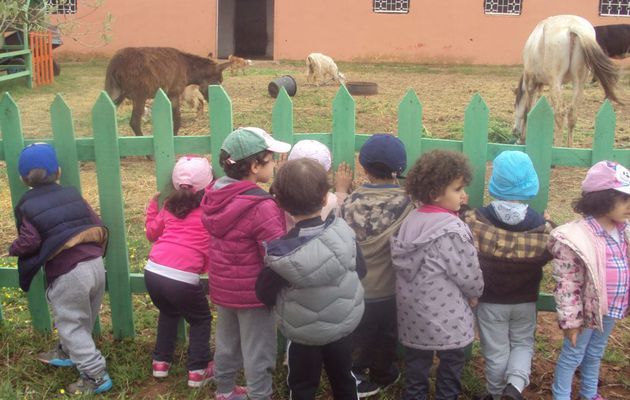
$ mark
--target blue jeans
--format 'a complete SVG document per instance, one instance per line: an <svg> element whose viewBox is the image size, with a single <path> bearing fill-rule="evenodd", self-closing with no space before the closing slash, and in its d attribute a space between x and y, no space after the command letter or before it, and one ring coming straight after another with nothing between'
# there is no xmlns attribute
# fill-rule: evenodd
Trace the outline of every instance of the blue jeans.
<svg viewBox="0 0 630 400"><path fill-rule="evenodd" d="M557 361L552 388L553 400L571 400L571 388L572 380L576 369L579 365L581 377L580 397L587 399L591 399L597 395L597 389L601 359L604 353L608 340L610 334L615 324L615 319L607 316L603 316L603 332L592 329L584 329L578 336L575 348L571 345L570 341L565 338L561 352Z"/></svg>

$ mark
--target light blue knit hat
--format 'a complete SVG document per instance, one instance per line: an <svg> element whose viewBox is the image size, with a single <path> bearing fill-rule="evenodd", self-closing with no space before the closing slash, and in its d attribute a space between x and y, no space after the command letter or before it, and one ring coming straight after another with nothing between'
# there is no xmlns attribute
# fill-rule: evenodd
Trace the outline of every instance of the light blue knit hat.
<svg viewBox="0 0 630 400"><path fill-rule="evenodd" d="M528 200L534 198L538 192L539 188L539 184L538 177L531 160L527 154L519 151L504 151L495 158L493 162L493 169L488 188L490 195L499 200Z"/></svg>

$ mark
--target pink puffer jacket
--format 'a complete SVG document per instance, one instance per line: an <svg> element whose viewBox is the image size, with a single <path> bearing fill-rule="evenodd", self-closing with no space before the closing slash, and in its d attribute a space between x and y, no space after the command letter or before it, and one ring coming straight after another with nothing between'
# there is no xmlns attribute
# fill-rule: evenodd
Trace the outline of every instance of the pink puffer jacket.
<svg viewBox="0 0 630 400"><path fill-rule="evenodd" d="M207 273L209 265L208 251L210 237L207 231L201 223L201 208L193 209L183 220L178 218L164 208L158 209L157 199L153 198L148 205L145 223L146 235L147 239L154 243L149 254L149 259L158 264L191 273L202 274Z"/></svg>
<svg viewBox="0 0 630 400"><path fill-rule="evenodd" d="M284 215L271 195L250 181L237 181L223 176L207 189L202 204L203 215L202 221L211 236L209 256L210 260L209 283L212 303L225 307L240 308L262 307L255 294L255 282L263 266L264 248L263 243L276 239L285 234L285 220Z"/></svg>

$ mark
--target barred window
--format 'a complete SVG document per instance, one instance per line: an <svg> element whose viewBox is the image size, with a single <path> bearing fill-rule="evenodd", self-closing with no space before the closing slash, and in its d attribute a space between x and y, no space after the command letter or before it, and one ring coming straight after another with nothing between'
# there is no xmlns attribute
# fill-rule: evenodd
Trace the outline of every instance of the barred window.
<svg viewBox="0 0 630 400"><path fill-rule="evenodd" d="M520 15L522 6L522 0L484 0L484 14L509 15Z"/></svg>
<svg viewBox="0 0 630 400"><path fill-rule="evenodd" d="M51 14L77 14L77 0L45 0L47 5L49 8Z"/></svg>
<svg viewBox="0 0 630 400"><path fill-rule="evenodd" d="M373 0L373 11L376 13L409 13L409 0Z"/></svg>
<svg viewBox="0 0 630 400"><path fill-rule="evenodd" d="M602 16L622 16L626 17L630 16L630 0L600 0L600 9L599 14Z"/></svg>

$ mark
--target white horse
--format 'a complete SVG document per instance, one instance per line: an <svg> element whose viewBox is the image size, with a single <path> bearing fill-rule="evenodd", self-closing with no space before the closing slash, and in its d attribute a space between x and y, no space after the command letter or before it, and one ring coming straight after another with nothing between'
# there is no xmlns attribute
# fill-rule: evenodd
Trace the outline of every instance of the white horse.
<svg viewBox="0 0 630 400"><path fill-rule="evenodd" d="M527 114L532 108L539 96L543 85L550 86L550 99L555 115L556 143L562 134L566 119L568 123L568 146L573 147L572 133L577 120L576 109L583 96L583 89L591 71L601 84L607 98L620 103L615 94L615 88L618 78L618 69L606 55L597 43L593 26L584 18L571 15L560 15L548 18L538 23L526 42L523 50L524 70L516 90L514 135L520 138L522 144L525 140L525 130ZM569 103L565 104L562 94L562 83L572 82L573 94Z"/></svg>

